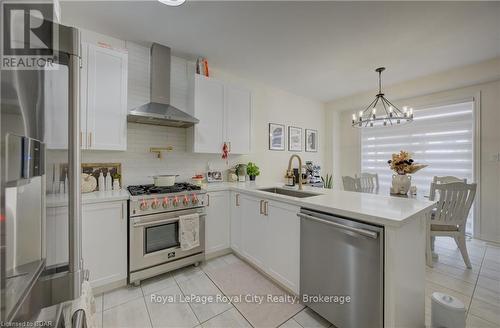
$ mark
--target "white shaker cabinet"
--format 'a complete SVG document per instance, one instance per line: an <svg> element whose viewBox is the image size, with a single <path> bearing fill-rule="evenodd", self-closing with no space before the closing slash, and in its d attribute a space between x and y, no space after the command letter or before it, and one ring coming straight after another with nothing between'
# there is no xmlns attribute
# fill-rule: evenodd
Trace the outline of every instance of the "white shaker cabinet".
<svg viewBox="0 0 500 328"><path fill-rule="evenodd" d="M225 142L228 146L230 153L239 154L246 154L250 152L251 129L251 92L243 88L225 83L216 79L195 74L192 91L192 95L193 99L190 113L201 122L189 129L190 146L192 151L198 153L221 153Z"/></svg>
<svg viewBox="0 0 500 328"><path fill-rule="evenodd" d="M111 283L120 281L127 278L127 201L119 201L117 202L107 202L83 205L82 214L82 255L84 263L84 268L90 270L90 282L93 288L100 287Z"/></svg>
<svg viewBox="0 0 500 328"><path fill-rule="evenodd" d="M200 121L192 128L193 147L193 151L197 153L221 153L223 144L224 132L224 122L223 118L224 114L224 86L222 82L196 74L194 82L194 116Z"/></svg>
<svg viewBox="0 0 500 328"><path fill-rule="evenodd" d="M68 229L68 207L53 207L51 208L47 208L46 215L46 259L48 267L56 265L59 266L68 263L69 254Z"/></svg>
<svg viewBox="0 0 500 328"><path fill-rule="evenodd" d="M246 154L250 153L251 127L251 95L250 91L237 86L226 84L224 91L224 96L225 114L224 118L225 126L225 134L224 141L228 143L230 153L237 154Z"/></svg>
<svg viewBox="0 0 500 328"><path fill-rule="evenodd" d="M208 254L227 249L230 247L230 221L229 198L229 192L225 191L219 191L217 192L210 192L205 195L206 212L205 225L205 252Z"/></svg>
<svg viewBox="0 0 500 328"><path fill-rule="evenodd" d="M127 88L128 56L126 52L100 47L92 44L82 43L82 65L80 89L81 105L81 149L102 150L126 150L127 146Z"/></svg>
<svg viewBox="0 0 500 328"><path fill-rule="evenodd" d="M250 195L233 192L231 196L231 248L236 252L265 272L277 281L294 292L299 294L300 272L300 220L297 214L301 208L289 204L251 196Z"/></svg>
<svg viewBox="0 0 500 328"><path fill-rule="evenodd" d="M268 219L264 211L264 200L248 195L243 194L240 196L241 216L241 253L244 257L255 265L264 270L266 268L268 249L267 235L268 231Z"/></svg>
<svg viewBox="0 0 500 328"><path fill-rule="evenodd" d="M242 236L241 227L241 219L242 215L241 206L241 194L237 192L230 192L230 216L231 214L230 223L230 244L231 248L237 252L241 252L241 240Z"/></svg>
<svg viewBox="0 0 500 328"><path fill-rule="evenodd" d="M268 250L268 256L267 271L271 276L296 293L299 293L300 257L300 218L296 215L300 211L299 207L284 203L273 201L268 201L265 205L268 218L268 245L272 245Z"/></svg>

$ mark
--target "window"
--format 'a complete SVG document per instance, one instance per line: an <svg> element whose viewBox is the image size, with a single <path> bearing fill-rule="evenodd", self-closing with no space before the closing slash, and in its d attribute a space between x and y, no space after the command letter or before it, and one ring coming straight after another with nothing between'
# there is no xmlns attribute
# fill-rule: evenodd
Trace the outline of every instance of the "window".
<svg viewBox="0 0 500 328"><path fill-rule="evenodd" d="M412 175L412 185L416 186L419 194L428 194L433 176L445 176L449 175L461 178L466 178L469 183L473 181L473 173L474 119L473 110L475 104L471 101L441 106L429 107L415 110L415 120L411 123L393 127L363 128L361 134L361 167L363 172L378 173L381 190L389 190L391 184L392 172L388 167L387 161L391 158L391 154L404 150L411 152L414 160L429 166ZM473 221L470 216L467 225L467 230L471 233Z"/></svg>

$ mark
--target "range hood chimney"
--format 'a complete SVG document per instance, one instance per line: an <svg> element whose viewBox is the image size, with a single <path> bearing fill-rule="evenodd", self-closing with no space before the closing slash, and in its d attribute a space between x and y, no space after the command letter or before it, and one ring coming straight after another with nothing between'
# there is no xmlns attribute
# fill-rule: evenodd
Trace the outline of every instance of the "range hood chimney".
<svg viewBox="0 0 500 328"><path fill-rule="evenodd" d="M130 122L177 127L190 127L199 122L199 120L180 110L170 105L170 84L171 52L170 48L153 42L151 49L150 72L150 81L151 85L150 94L150 103L143 105L132 110L128 113L127 120Z"/></svg>

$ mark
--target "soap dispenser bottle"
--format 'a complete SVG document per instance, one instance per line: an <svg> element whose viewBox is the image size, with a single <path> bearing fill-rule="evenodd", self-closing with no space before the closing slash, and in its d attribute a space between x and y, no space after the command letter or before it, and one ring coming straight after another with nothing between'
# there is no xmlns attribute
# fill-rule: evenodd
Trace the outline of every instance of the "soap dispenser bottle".
<svg viewBox="0 0 500 328"><path fill-rule="evenodd" d="M107 174L105 178L106 191L107 190L109 191L112 190L112 180L110 172L107 172Z"/></svg>
<svg viewBox="0 0 500 328"><path fill-rule="evenodd" d="M99 175L98 182L98 187L99 191L105 191L105 179L103 175L103 173L101 170Z"/></svg>

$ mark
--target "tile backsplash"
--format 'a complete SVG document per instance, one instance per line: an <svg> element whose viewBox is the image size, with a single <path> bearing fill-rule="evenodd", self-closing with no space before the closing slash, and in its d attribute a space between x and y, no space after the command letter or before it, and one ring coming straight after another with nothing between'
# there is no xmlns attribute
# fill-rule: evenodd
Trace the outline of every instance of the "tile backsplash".
<svg viewBox="0 0 500 328"><path fill-rule="evenodd" d="M243 155L230 155L228 163L218 154L199 154L186 151L186 129L133 123L128 123L127 136L127 151L96 151L88 150L82 151L82 163L122 163L122 182L124 186L138 184L153 183L151 176L158 174L179 174L178 181L189 181L191 177L197 173L205 173L210 162L210 169L225 171L232 166L242 161L247 161ZM67 152L59 150L48 150L47 167L52 167L52 163L61 163L66 162ZM157 158L157 154L149 151L151 147L166 147L171 145L174 151L163 152L161 159Z"/></svg>

